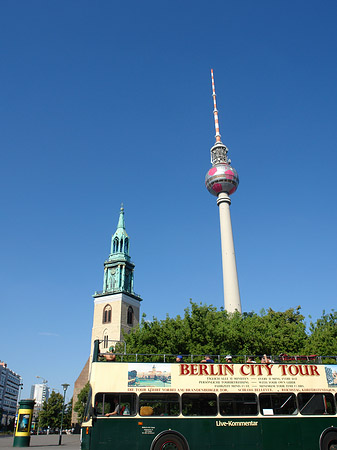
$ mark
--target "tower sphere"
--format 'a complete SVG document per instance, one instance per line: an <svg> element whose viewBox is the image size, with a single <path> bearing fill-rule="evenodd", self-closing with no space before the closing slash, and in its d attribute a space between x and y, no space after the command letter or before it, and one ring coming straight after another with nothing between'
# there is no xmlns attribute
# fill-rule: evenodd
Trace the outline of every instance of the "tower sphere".
<svg viewBox="0 0 337 450"><path fill-rule="evenodd" d="M222 192L224 192L230 195L234 193L237 188L239 183L239 179L237 171L227 163L218 163L213 166L207 173L205 179L205 183L206 187L211 194L215 196Z"/></svg>

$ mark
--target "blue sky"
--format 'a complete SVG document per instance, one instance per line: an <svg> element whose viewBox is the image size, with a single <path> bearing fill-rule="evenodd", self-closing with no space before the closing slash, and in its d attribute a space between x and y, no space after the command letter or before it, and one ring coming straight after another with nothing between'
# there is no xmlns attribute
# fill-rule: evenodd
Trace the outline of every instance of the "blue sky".
<svg viewBox="0 0 337 450"><path fill-rule="evenodd" d="M204 177L210 166L210 149L214 142L210 70L214 68L221 134L241 183L232 199L231 212L243 311L259 311L263 308L282 310L301 305L303 314L315 318L335 307L337 284L336 196L337 42L335 1L217 1L169 2L49 0L3 0L0 7L1 102L0 106L1 190L1 327L0 358L24 378L23 396L28 396L36 375L46 378L50 387L61 390L61 383L74 383L89 354L93 307L92 293L102 289L103 263L110 250L110 238L116 228L120 204L124 202L127 231L131 239L131 256L135 265L135 291L143 297L142 310L148 318L181 315L191 299L221 307L223 299L218 207L204 185Z"/></svg>

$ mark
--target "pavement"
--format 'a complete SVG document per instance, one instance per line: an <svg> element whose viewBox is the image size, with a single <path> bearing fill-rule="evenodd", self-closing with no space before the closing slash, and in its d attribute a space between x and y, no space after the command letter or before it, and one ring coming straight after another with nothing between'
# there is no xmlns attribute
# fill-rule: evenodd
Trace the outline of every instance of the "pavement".
<svg viewBox="0 0 337 450"><path fill-rule="evenodd" d="M73 450L80 450L80 434L68 435L62 435L62 442L61 446L58 446L59 438L59 434L52 434L50 435L31 435L30 446L31 448L35 448L38 450L53 450L53 447L58 448ZM13 436L0 436L0 450L13 449Z"/></svg>

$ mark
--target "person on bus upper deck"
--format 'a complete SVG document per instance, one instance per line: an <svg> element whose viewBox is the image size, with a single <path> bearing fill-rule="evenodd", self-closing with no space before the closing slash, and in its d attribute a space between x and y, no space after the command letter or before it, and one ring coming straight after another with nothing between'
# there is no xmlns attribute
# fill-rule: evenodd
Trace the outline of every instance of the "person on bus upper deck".
<svg viewBox="0 0 337 450"><path fill-rule="evenodd" d="M205 363L214 363L214 361L209 355L205 355L205 358L200 362Z"/></svg>
<svg viewBox="0 0 337 450"><path fill-rule="evenodd" d="M116 360L116 355L114 353L114 347L112 346L110 346L108 352L103 356L105 356L105 360L111 362L115 362Z"/></svg>
<svg viewBox="0 0 337 450"><path fill-rule="evenodd" d="M270 359L265 353L261 359L261 364L269 364L273 363L272 359Z"/></svg>
<svg viewBox="0 0 337 450"><path fill-rule="evenodd" d="M184 363L183 358L183 356L181 355L177 355L176 358L176 363Z"/></svg>
<svg viewBox="0 0 337 450"><path fill-rule="evenodd" d="M109 413L106 413L105 416L108 417L113 415L117 415L119 414L121 409L119 404L118 402L118 398L116 397L113 398L114 406L114 411Z"/></svg>
<svg viewBox="0 0 337 450"><path fill-rule="evenodd" d="M248 356L246 363L247 364L256 364L256 361L254 360L254 356Z"/></svg>
<svg viewBox="0 0 337 450"><path fill-rule="evenodd" d="M117 361L116 360L116 355L113 353L106 353L105 355L106 361L113 362Z"/></svg>
<svg viewBox="0 0 337 450"><path fill-rule="evenodd" d="M226 363L232 363L233 361L232 360L232 356L231 355L227 355L226 358Z"/></svg>

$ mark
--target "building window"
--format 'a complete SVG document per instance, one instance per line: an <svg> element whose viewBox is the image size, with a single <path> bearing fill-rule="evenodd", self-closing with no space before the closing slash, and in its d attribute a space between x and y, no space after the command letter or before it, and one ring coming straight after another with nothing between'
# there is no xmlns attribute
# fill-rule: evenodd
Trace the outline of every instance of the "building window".
<svg viewBox="0 0 337 450"><path fill-rule="evenodd" d="M127 324L132 326L133 322L133 309L130 305L128 308L127 315Z"/></svg>
<svg viewBox="0 0 337 450"><path fill-rule="evenodd" d="M120 244L120 252L123 253L123 239L122 237Z"/></svg>
<svg viewBox="0 0 337 450"><path fill-rule="evenodd" d="M127 237L125 240L124 251L127 255L128 254L129 246L129 242Z"/></svg>
<svg viewBox="0 0 337 450"><path fill-rule="evenodd" d="M104 334L103 339L103 346L104 348L108 348L108 335L106 334Z"/></svg>
<svg viewBox="0 0 337 450"><path fill-rule="evenodd" d="M113 242L113 253L117 253L118 252L118 248L119 244L118 238L115 238Z"/></svg>
<svg viewBox="0 0 337 450"><path fill-rule="evenodd" d="M110 305L106 305L104 308L103 313L103 323L110 323L111 321L111 313L112 309Z"/></svg>

